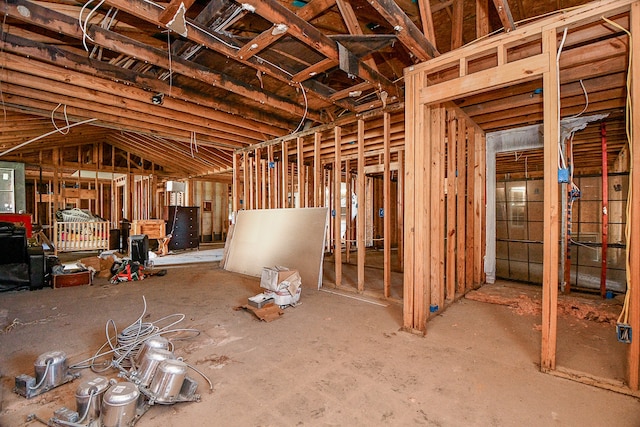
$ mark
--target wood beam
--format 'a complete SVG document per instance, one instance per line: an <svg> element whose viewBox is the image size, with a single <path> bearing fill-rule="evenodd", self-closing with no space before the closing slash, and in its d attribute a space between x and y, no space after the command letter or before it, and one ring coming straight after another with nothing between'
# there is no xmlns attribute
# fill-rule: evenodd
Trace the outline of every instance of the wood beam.
<svg viewBox="0 0 640 427"><path fill-rule="evenodd" d="M457 49L463 45L463 21L464 19L463 0L454 0L453 3L452 24L451 37L451 51Z"/></svg>
<svg viewBox="0 0 640 427"><path fill-rule="evenodd" d="M509 5L507 0L493 0L494 5L497 11L505 31L505 32L509 32L515 29L516 27Z"/></svg>
<svg viewBox="0 0 640 427"><path fill-rule="evenodd" d="M476 39L481 38L489 34L489 15L488 10L489 0L475 0L476 16L475 26L476 30Z"/></svg>
<svg viewBox="0 0 640 427"><path fill-rule="evenodd" d="M640 56L640 44L636 41L633 45L633 51L628 55L633 58L629 72L630 76L629 99L633 108L627 118L632 122L627 124L630 128L632 138L629 144L632 165L629 180L631 205L630 209L631 215L629 219L630 225L630 238L628 242L629 269L628 276L627 292L629 292L629 325L636 335L631 342L628 355L628 383L631 390L636 391L640 389L640 340L637 335L640 330L640 256L637 256L640 252L640 104L640 67L637 60ZM631 34L635 41L640 39L640 2L634 2L631 7Z"/></svg>
<svg viewBox="0 0 640 427"><path fill-rule="evenodd" d="M235 39L220 32L214 38L208 30L196 22L187 20L189 29L188 39L195 43L200 44L230 58L234 58L240 63L270 76L289 85L294 85L291 81L291 73L272 63L256 57L252 57L245 59L236 58L236 52L241 48ZM105 0L108 4L153 24L161 25L158 18L162 10L159 5L141 0ZM334 90L316 81L304 83L305 89L310 93L327 102L327 98ZM352 104L337 104L344 108L353 109Z"/></svg>
<svg viewBox="0 0 640 427"><path fill-rule="evenodd" d="M418 5L422 24L423 32L428 41L429 39L435 48L437 46L433 21L432 10L430 0L418 0Z"/></svg>
<svg viewBox="0 0 640 427"><path fill-rule="evenodd" d="M269 28L254 38L237 51L237 56L241 59L247 59L257 54L284 36L287 32L281 33L272 30L274 28ZM309 21L314 17L322 13L330 8L335 4L336 0L312 0L295 13L298 16L305 21Z"/></svg>
<svg viewBox="0 0 640 427"><path fill-rule="evenodd" d="M557 68L550 65L555 63L557 44L557 36L555 28L543 32L543 54L547 59L549 66L543 77L544 109L544 196L543 268L542 327L541 364L541 370L555 370L556 362L557 307L558 286L559 236L559 192L557 179L559 124L559 95L557 85L559 77Z"/></svg>
<svg viewBox="0 0 640 427"><path fill-rule="evenodd" d="M0 71L1 79L4 83L6 93L24 97L20 104L38 106L37 100L50 103L55 107L56 103L67 105L68 114L83 117L95 117L106 123L110 123L131 131L156 132L170 137L191 135L186 129L202 134L202 139L220 148L232 149L246 145L246 139L238 137L236 142L233 135L215 131L208 127L205 119L176 111L172 112L160 106L153 114L149 114L149 104L140 101L117 99L118 88L114 87L111 95L106 91L96 97L97 89L82 88L80 80L96 80L83 75L72 84L48 80L42 77L25 75L8 71L8 63L4 71ZM17 66L22 58L11 57L11 67ZM66 79L58 73L49 75L63 81ZM121 115L123 107L129 111L126 116ZM51 112L54 107L47 107ZM0 58L8 54L0 54ZM30 69L34 71L37 67ZM189 120L193 121L190 125Z"/></svg>
<svg viewBox="0 0 640 427"><path fill-rule="evenodd" d="M365 256L366 254L365 229L367 219L366 208L366 181L364 151L364 120L360 119L357 123L357 140L358 150L357 173L357 198L358 202L357 223L357 288L359 292L364 292L365 274Z"/></svg>
<svg viewBox="0 0 640 427"><path fill-rule="evenodd" d="M395 30L399 41L406 47L409 52L417 57L421 61L426 61L439 55L435 45L435 41L428 40L425 36L398 5L394 0L367 0L389 23Z"/></svg>
<svg viewBox="0 0 640 427"><path fill-rule="evenodd" d="M391 175L390 130L390 114L385 112L383 115L384 138L383 171L383 234L384 249L383 257L384 261L383 280L383 293L386 299L390 297L391 277L391 247L392 243L391 234Z"/></svg>
<svg viewBox="0 0 640 427"><path fill-rule="evenodd" d="M349 31L349 34L356 35L364 35L363 31L359 23L356 15L350 3L345 0L336 0L336 3L344 21L348 31ZM363 61L373 69L373 70L378 71L377 66L374 59L370 58Z"/></svg>
<svg viewBox="0 0 640 427"><path fill-rule="evenodd" d="M262 89L255 88L228 75L212 71L212 69L174 55L169 59L166 51L151 47L128 37L119 34L96 25L90 25L87 32L97 45L155 65L237 94L249 99L300 115L304 115L304 110L299 104L266 92ZM28 23L54 31L60 31L67 35L81 40L83 35L78 28L76 19L24 0L18 0L6 8L8 15L16 19L25 20L24 16L19 12L19 6L27 7L30 11ZM311 110L311 116L318 120L320 116ZM1 7L5 0L0 0Z"/></svg>
<svg viewBox="0 0 640 427"><path fill-rule="evenodd" d="M333 195L333 213L334 246L333 250L334 256L335 280L335 285L339 287L342 283L342 256L341 233L341 189L342 175L341 171L342 165L341 153L342 137L342 128L337 125L334 129L334 144L335 149L333 171L334 180L333 185L334 190Z"/></svg>
<svg viewBox="0 0 640 427"><path fill-rule="evenodd" d="M255 12L267 20L276 24L286 24L288 33L302 42L328 58L339 61L341 57L337 43L329 38L309 23L274 0L245 0L245 2L255 8ZM397 99L399 95L397 86L382 75L360 60L356 59L354 55L343 47L343 52L356 62L356 67L347 71L351 74L357 75L364 80L373 83L386 91L392 99Z"/></svg>
<svg viewBox="0 0 640 427"><path fill-rule="evenodd" d="M181 6L184 7L185 12L188 10L195 1L196 0L171 0L171 1L160 15L158 19L165 26L174 18L176 14L179 10Z"/></svg>

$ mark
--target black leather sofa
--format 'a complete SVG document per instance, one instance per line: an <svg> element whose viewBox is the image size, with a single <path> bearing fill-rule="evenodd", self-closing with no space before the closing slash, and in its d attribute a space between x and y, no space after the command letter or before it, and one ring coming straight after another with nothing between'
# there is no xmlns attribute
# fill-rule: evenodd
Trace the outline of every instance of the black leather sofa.
<svg viewBox="0 0 640 427"><path fill-rule="evenodd" d="M45 284L45 258L42 246L28 247L25 228L17 227L12 223L8 222L0 222L0 291L23 289L29 289L33 290L42 288Z"/></svg>

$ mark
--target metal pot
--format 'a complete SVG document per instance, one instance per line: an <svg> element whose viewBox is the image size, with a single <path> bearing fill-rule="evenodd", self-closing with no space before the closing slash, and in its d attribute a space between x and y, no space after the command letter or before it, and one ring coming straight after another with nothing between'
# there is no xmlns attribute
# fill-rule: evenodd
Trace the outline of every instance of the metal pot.
<svg viewBox="0 0 640 427"><path fill-rule="evenodd" d="M40 384L43 379L42 388L54 387L64 383L67 377L68 369L66 354L62 351L50 351L40 355L34 363L34 368L36 376L36 384Z"/></svg>
<svg viewBox="0 0 640 427"><path fill-rule="evenodd" d="M101 411L101 427L127 427L131 426L136 416L137 405L140 394L138 388L135 384L128 382L122 382L116 384L112 387L104 394Z"/></svg>

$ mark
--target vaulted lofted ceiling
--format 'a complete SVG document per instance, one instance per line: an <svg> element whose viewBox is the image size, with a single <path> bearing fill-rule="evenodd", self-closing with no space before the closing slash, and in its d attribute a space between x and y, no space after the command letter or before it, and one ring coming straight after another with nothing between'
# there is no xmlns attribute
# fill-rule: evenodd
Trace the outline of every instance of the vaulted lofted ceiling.
<svg viewBox="0 0 640 427"><path fill-rule="evenodd" d="M492 34L513 30L534 17L587 2L579 0L430 0L243 0L176 0L168 1L142 0L0 0L2 31L0 39L0 101L3 111L0 134L0 160L20 159L34 163L42 162L42 149L98 143L137 155L136 163L151 162L159 175L203 176L230 170L232 150L354 114L404 102L403 69ZM623 143L623 118L626 45L617 32L585 37L572 33L566 49L576 48L574 54L567 53L566 76L563 82L563 107L567 114L581 110L587 89L595 99L588 113L606 111L618 120L613 126L612 155L621 149ZM541 105L538 82L531 82L493 93L455 101L487 132L541 121ZM90 120L67 131L63 129L29 144L21 145L65 125Z"/></svg>

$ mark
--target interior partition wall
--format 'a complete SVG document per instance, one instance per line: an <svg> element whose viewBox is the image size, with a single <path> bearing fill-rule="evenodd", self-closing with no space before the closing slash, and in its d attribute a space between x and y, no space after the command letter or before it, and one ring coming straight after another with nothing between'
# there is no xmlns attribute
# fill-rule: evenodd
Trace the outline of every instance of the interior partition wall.
<svg viewBox="0 0 640 427"><path fill-rule="evenodd" d="M559 372L556 365L559 275L560 210L558 177L560 129L560 65L558 59L558 46L565 28L577 32L596 22L602 27L602 17L611 17L626 13L629 17L629 34L640 40L640 3L636 0L604 0L540 19L504 34L480 40L405 70L406 94L406 201L413 200L413 206L405 208L405 277L404 328L425 332L431 306L430 296L442 295L444 252L442 244L445 226L441 210L444 204L443 173L444 133L442 129L445 103L473 95L493 93L496 100L500 98L500 89L516 84L536 80L542 84L543 191L542 268L541 370L577 380L585 377L580 373ZM630 209L630 225L629 252L638 254L640 248L640 173L630 176L631 192L635 209ZM629 347L627 384L633 392L640 387L640 340L633 340ZM640 292L629 293L629 323L631 328L640 330ZM629 260L627 273L630 287L640 288L640 257L632 256ZM632 134L640 135L640 107L629 112L628 125ZM629 85L629 104L640 97L640 79L632 78ZM640 153L640 137L630 139L630 152ZM640 170L640 155L631 154L632 170ZM640 58L640 43L633 43L631 57ZM639 75L635 61L628 66L631 77ZM589 46L589 30L581 33L585 38L580 46ZM482 67L472 68L481 59L487 59ZM591 384L602 384L598 380L588 379ZM496 203L487 199L487 209Z"/></svg>

